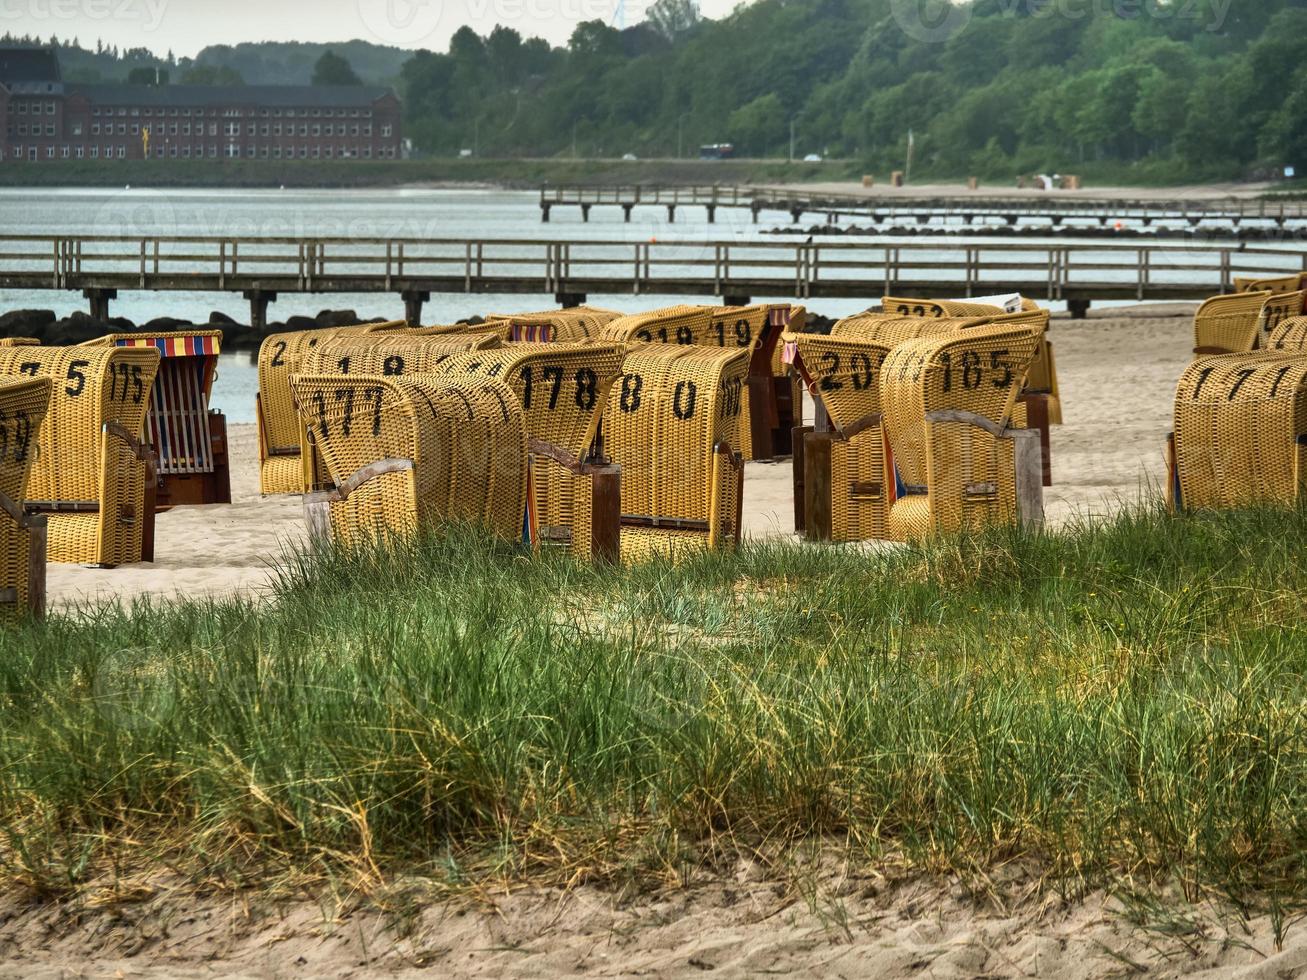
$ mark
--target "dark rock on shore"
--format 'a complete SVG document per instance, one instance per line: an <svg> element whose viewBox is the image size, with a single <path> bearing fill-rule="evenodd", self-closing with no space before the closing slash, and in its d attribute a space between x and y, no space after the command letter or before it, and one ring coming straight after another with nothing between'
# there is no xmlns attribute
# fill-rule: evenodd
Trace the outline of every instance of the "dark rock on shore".
<svg viewBox="0 0 1307 980"><path fill-rule="evenodd" d="M285 322L270 323L264 330L256 330L218 311L211 312L207 323L195 325L191 321L170 317L157 317L139 326L129 319L117 317L101 321L80 310L60 319L50 310L16 310L0 314L0 337L32 337L47 346L61 346L81 343L111 333L160 333L202 329L219 329L222 333L223 351L256 351L268 335L287 331L385 321L382 317L361 318L353 311L323 310L313 317L292 316Z"/></svg>

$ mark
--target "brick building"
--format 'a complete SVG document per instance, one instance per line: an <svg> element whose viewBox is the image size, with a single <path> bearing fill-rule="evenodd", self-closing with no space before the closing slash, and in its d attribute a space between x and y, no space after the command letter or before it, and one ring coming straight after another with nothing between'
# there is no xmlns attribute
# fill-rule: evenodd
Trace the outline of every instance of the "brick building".
<svg viewBox="0 0 1307 980"><path fill-rule="evenodd" d="M93 84L64 83L55 52L43 49L0 48L0 129L4 134L0 155L3 160L52 161L71 159L214 159L394 159L402 156L401 105L392 89L366 86L228 86Z"/></svg>

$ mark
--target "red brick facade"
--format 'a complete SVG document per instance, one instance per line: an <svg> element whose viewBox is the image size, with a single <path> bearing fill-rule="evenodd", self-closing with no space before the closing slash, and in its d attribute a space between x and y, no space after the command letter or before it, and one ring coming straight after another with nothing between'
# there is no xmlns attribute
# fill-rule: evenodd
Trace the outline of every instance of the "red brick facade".
<svg viewBox="0 0 1307 980"><path fill-rule="evenodd" d="M67 85L61 81L51 53L44 68L31 57L15 58L9 79L4 76L9 52L0 52L0 154L4 160L49 161L76 159L169 159L394 159L403 156L400 101L390 89L348 86L203 86Z"/></svg>

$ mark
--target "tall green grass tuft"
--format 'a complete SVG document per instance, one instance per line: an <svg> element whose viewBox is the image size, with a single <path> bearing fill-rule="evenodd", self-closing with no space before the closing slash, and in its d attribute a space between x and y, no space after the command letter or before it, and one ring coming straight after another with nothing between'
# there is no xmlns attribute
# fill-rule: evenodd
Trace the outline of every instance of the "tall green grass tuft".
<svg viewBox="0 0 1307 980"><path fill-rule="evenodd" d="M617 570L528 555L459 530L383 549L293 557L269 599L103 608L0 634L0 880L59 895L98 875L173 871L222 885L349 876L362 885L402 872L462 883L493 878L562 880L664 876L743 846L788 845L836 837L871 858L970 872L1022 857L1069 887L1160 877L1241 897L1267 888L1287 900L1307 898L1307 638L1303 631L1307 513L1273 509L1177 516L1139 508L1109 521L1038 536L1003 530L880 553L779 544Z"/></svg>

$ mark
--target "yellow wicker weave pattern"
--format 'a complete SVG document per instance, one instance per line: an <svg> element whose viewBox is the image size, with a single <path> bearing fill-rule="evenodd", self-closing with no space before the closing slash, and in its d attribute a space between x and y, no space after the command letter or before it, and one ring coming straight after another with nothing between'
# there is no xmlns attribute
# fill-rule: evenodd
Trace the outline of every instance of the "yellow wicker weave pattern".
<svg viewBox="0 0 1307 980"><path fill-rule="evenodd" d="M362 334L347 334L324 340L302 356L299 373L310 374L393 376L434 372L440 363L455 354L471 350L499 346L500 340L493 334L470 334L444 327ZM300 491L307 492L322 488L329 482L329 474L320 454L309 440L307 430L300 425Z"/></svg>
<svg viewBox="0 0 1307 980"><path fill-rule="evenodd" d="M1262 309L1272 294L1269 290L1216 296L1208 299L1197 310L1194 323L1195 349L1206 353L1223 352L1244 352L1253 350L1258 340Z"/></svg>
<svg viewBox="0 0 1307 980"><path fill-rule="evenodd" d="M706 338L712 324L712 315L716 308L692 305L678 305L620 317L605 325L600 336L605 340L632 343L656 343L690 345L702 342L698 338Z"/></svg>
<svg viewBox="0 0 1307 980"><path fill-rule="evenodd" d="M20 505L27 498L30 469L37 452L38 435L49 405L51 382L45 378L2 377L0 381L0 491ZM16 605L0 607L0 615L7 619L18 618L29 602L28 564L30 533L6 514L0 513L0 588L16 589L17 601Z"/></svg>
<svg viewBox="0 0 1307 980"><path fill-rule="evenodd" d="M1265 346L1270 350L1291 351L1307 351L1307 316L1296 316L1282 320L1275 328L1267 338Z"/></svg>
<svg viewBox="0 0 1307 980"><path fill-rule="evenodd" d="M441 372L452 376L469 375L499 377L509 385L522 406L529 435L562 448L579 459L586 459L598 430L600 418L614 383L621 374L625 347L621 344L584 341L572 343L516 343L500 349L459 355L441 364ZM590 544L590 479L569 473L552 459L535 459L533 471L538 521L543 528L565 528L571 532L571 551L579 557L588 557Z"/></svg>
<svg viewBox="0 0 1307 980"><path fill-rule="evenodd" d="M25 346L37 346L41 344L38 339L26 337L5 337L0 339L0 347Z"/></svg>
<svg viewBox="0 0 1307 980"><path fill-rule="evenodd" d="M106 334L83 342L75 346L93 347L116 346L119 339L129 339L146 336L156 339L165 339L203 337L217 338L220 342L223 334L219 329L207 330L198 328L193 330L179 331L145 332L119 332Z"/></svg>
<svg viewBox="0 0 1307 980"><path fill-rule="evenodd" d="M1269 501L1292 502L1303 493L1302 447L1296 441L1307 432L1307 358L1298 353L1267 352L1199 357L1187 368L1178 385L1175 400L1175 450L1182 505L1188 508L1231 507Z"/></svg>
<svg viewBox="0 0 1307 980"><path fill-rule="evenodd" d="M96 512L50 514L48 521L49 561L115 565L141 560L146 466L126 443L102 432L106 422L116 422L137 439L141 438L161 355L155 348L100 347L27 347L0 348L0 374L50 378L52 385L49 409L38 438L39 451L32 468L28 493L33 500L98 503Z"/></svg>
<svg viewBox="0 0 1307 980"><path fill-rule="evenodd" d="M404 330L409 329L403 320L339 327L331 327L269 335L261 344L258 357L259 413L261 462L260 489L263 494L297 493L302 491L301 464L297 458L294 463L286 463L286 457L298 457L301 443L299 422L290 386L291 376L299 371L302 357L324 341L340 336ZM295 474L287 483L285 477Z"/></svg>
<svg viewBox="0 0 1307 980"><path fill-rule="evenodd" d="M613 387L605 414L605 446L611 458L622 466L622 509L624 515L706 521L707 530L623 526L622 557L635 559L657 554L674 554L683 549L722 546L735 542L739 532L739 497L743 472L713 447L730 441L738 431L749 352L690 346L651 344L632 351L625 359L621 383Z"/></svg>
<svg viewBox="0 0 1307 980"><path fill-rule="evenodd" d="M842 433L881 411L879 377L881 366L892 345L884 342L862 341L811 334L786 334L796 343L798 369L815 397L819 397L836 428ZM887 488L894 475L887 472L884 454L884 433L882 425L877 424L831 446L831 532L833 541L851 541L885 537L888 502Z"/></svg>
<svg viewBox="0 0 1307 980"><path fill-rule="evenodd" d="M1003 324L973 328L954 335L909 341L895 347L886 358L881 373L881 396L885 422L898 473L910 492L892 506L889 519L889 536L904 539L955 531L993 521L1014 522L1016 515L1015 477L1012 445L977 427L959 422L927 422L925 413L948 409L967 411L1005 425L1011 421L1012 410L1041 337L1037 330Z"/></svg>
<svg viewBox="0 0 1307 980"><path fill-rule="evenodd" d="M962 301L944 301L884 296L881 304L884 314L903 317L924 317L928 318L990 316L1003 313L1001 308L990 304L974 303Z"/></svg>
<svg viewBox="0 0 1307 980"><path fill-rule="evenodd" d="M295 397L333 478L338 485L365 466L387 458L412 459L414 469L376 477L331 507L333 533L349 544L390 534L404 534L436 522L460 520L483 524L499 537L519 537L526 494L526 430L522 411L508 386L494 379L424 375L385 377L297 375L292 382Z"/></svg>
<svg viewBox="0 0 1307 980"><path fill-rule="evenodd" d="M1307 287L1307 274L1291 274L1272 277L1234 277L1234 292L1246 292L1269 291L1275 293L1279 293L1296 291Z"/></svg>
<svg viewBox="0 0 1307 980"><path fill-rule="evenodd" d="M1295 291L1271 295L1262 308L1259 326L1259 346L1264 347L1268 345L1269 337L1283 320L1301 316L1304 312L1304 291Z"/></svg>
<svg viewBox="0 0 1307 980"><path fill-rule="evenodd" d="M598 337L606 324L622 316L619 312L584 306L565 309L516 314L494 314L487 320L507 323L503 339L518 341L569 342Z"/></svg>

